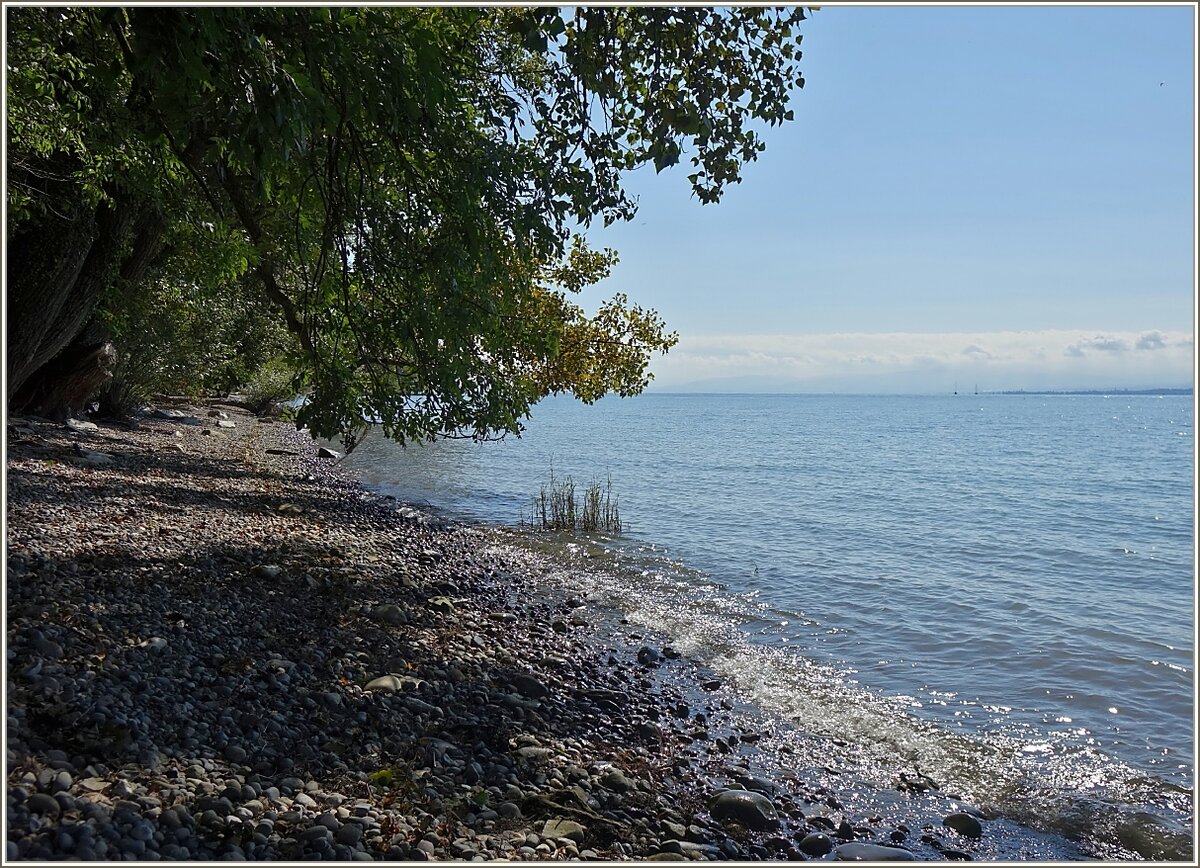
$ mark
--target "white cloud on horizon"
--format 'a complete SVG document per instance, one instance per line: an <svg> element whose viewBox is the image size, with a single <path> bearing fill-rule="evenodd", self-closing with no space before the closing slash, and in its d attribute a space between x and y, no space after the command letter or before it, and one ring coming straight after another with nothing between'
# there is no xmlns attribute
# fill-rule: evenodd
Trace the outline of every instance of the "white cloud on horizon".
<svg viewBox="0 0 1200 868"><path fill-rule="evenodd" d="M654 359L655 388L714 386L714 390L827 391L943 391L954 387L987 390L1034 388L1126 388L1191 385L1194 379L1193 334L1167 331L1103 332L1076 330L933 334L901 333L866 334L685 336L667 356Z"/></svg>

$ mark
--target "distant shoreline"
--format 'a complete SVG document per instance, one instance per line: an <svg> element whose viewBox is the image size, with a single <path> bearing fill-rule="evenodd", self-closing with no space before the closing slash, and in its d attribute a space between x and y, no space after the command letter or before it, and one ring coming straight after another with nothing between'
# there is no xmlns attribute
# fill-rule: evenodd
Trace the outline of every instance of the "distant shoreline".
<svg viewBox="0 0 1200 868"><path fill-rule="evenodd" d="M1004 395L1014 396L1193 396L1194 388L1180 388L1112 389L1037 390L1000 390L948 392L842 392L835 391L815 392L767 391L713 391L669 389L665 388L649 390L645 393L660 396L726 396L733 397L756 396L797 397L950 397L958 396L969 397Z"/></svg>
<svg viewBox="0 0 1200 868"><path fill-rule="evenodd" d="M1005 390L982 393L979 394L1020 395L1084 395L1110 395L1152 396L1157 395L1190 396L1194 393L1192 388L1163 388L1161 389L1122 389L1100 390L1096 389L1082 390Z"/></svg>

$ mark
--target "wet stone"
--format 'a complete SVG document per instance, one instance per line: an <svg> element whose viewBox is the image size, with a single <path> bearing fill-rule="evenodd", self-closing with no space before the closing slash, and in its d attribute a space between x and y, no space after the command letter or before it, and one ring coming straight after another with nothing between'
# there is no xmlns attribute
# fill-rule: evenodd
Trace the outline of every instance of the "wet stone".
<svg viewBox="0 0 1200 868"><path fill-rule="evenodd" d="M981 837L983 832L982 826L977 818L965 812L955 812L943 818L943 826L957 832L966 837L976 839Z"/></svg>
<svg viewBox="0 0 1200 868"><path fill-rule="evenodd" d="M827 835L817 832L807 834L799 843L798 846L801 851L807 855L817 857L825 855L832 851L834 847L833 842Z"/></svg>
<svg viewBox="0 0 1200 868"><path fill-rule="evenodd" d="M858 842L840 844L834 851L834 859L842 861L916 861L916 856L911 852L901 848Z"/></svg>
<svg viewBox="0 0 1200 868"><path fill-rule="evenodd" d="M642 646L637 653L637 659L640 664L645 665L657 665L661 659L661 654L655 649L648 646Z"/></svg>
<svg viewBox="0 0 1200 868"><path fill-rule="evenodd" d="M724 822L732 821L740 823L753 831L764 831L778 828L778 815L771 800L762 794L746 790L726 790L717 794L710 803L710 812L715 819Z"/></svg>

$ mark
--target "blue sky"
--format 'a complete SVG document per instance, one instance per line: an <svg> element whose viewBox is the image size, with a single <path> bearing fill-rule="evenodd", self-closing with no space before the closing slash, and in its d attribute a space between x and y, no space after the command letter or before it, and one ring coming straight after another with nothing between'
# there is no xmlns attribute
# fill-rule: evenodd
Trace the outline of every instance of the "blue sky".
<svg viewBox="0 0 1200 868"><path fill-rule="evenodd" d="M629 176L642 207L634 222L588 233L593 246L614 246L622 257L614 275L586 293L585 307L617 291L658 310L683 339L678 347L653 363L657 388L810 391L943 391L965 381L984 389L1183 385L1192 383L1194 303L1194 6L906 6L862 7L826 5L804 25L802 68L807 85L793 97L796 122L763 132L768 148L718 206L701 206L688 195L685 163L656 177L650 168Z"/></svg>

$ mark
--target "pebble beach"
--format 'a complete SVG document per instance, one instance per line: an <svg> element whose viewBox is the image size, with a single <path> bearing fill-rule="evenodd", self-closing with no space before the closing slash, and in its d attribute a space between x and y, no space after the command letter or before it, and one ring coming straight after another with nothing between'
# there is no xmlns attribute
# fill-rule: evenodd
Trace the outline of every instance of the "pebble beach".
<svg viewBox="0 0 1200 868"><path fill-rule="evenodd" d="M551 566L495 529L449 524L425 511L385 498L344 477L303 432L228 404L161 404L122 424L9 419L7 444L6 857L13 859L367 860L852 860L971 859L991 824L982 810L942 792L917 770L896 768L891 801L913 806L886 816L855 811L856 798L836 787L837 744L789 740L787 763L768 750L780 727L743 708L721 682L661 640L589 605L585 593L539 581Z"/></svg>

